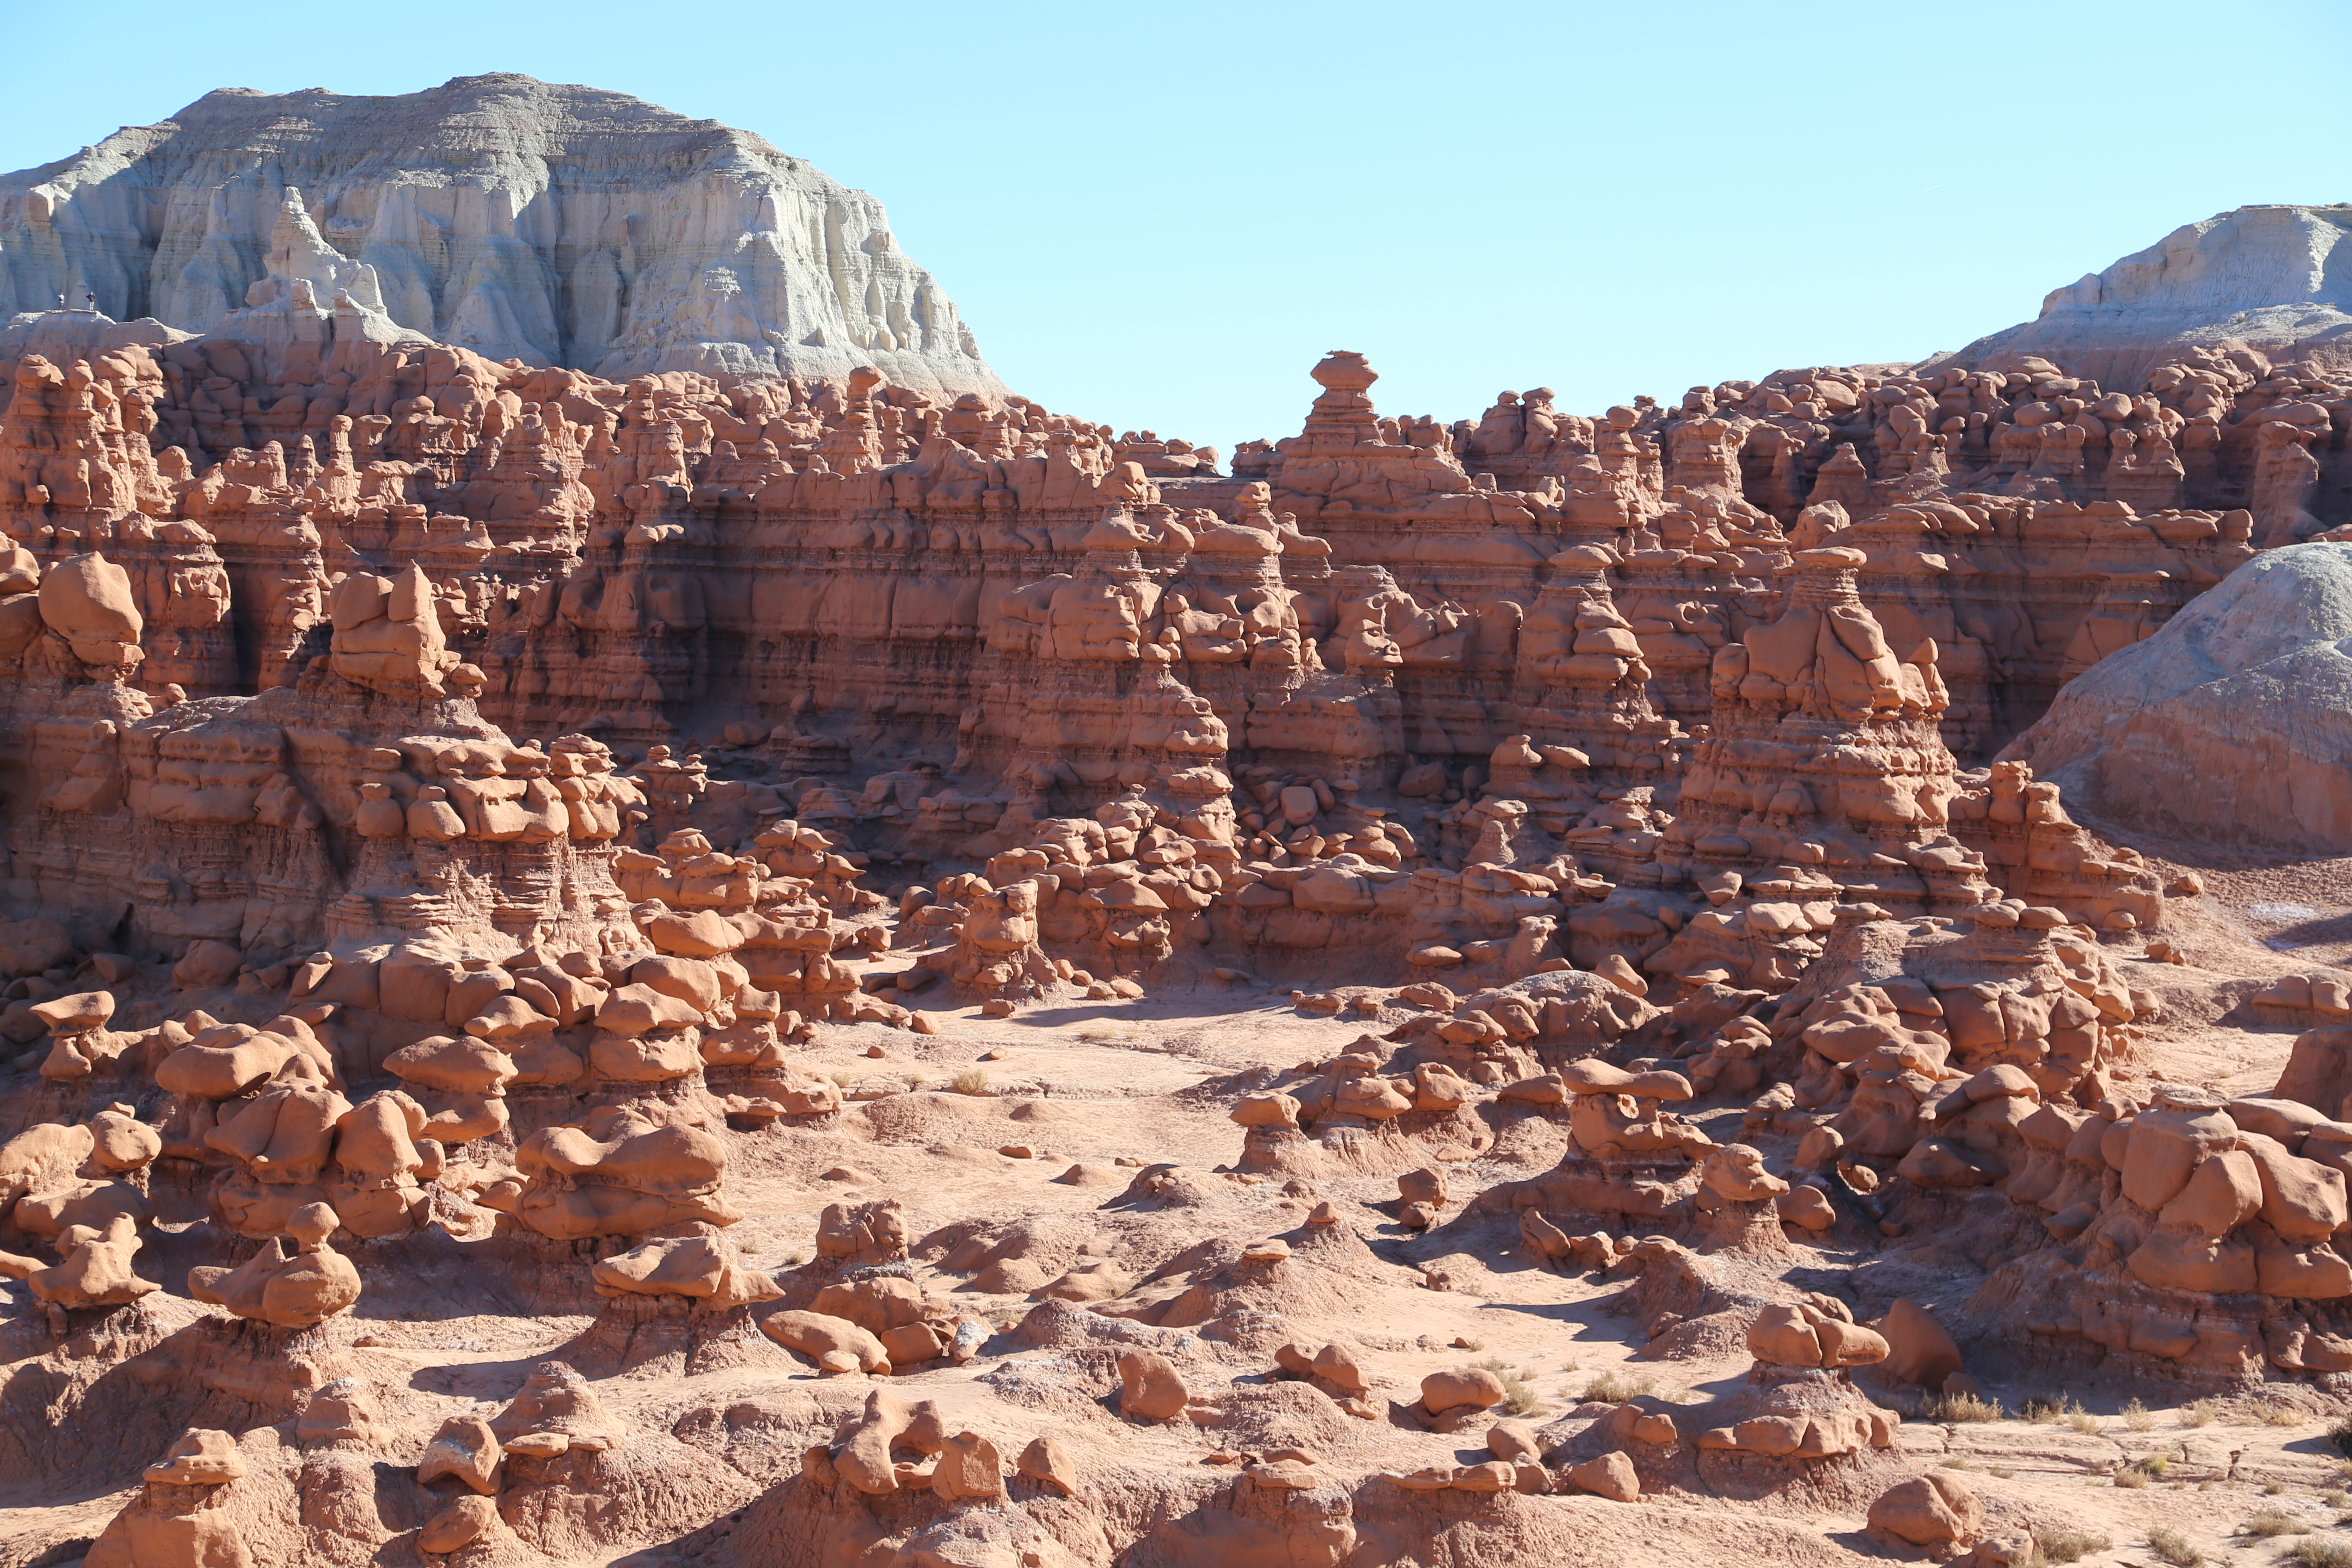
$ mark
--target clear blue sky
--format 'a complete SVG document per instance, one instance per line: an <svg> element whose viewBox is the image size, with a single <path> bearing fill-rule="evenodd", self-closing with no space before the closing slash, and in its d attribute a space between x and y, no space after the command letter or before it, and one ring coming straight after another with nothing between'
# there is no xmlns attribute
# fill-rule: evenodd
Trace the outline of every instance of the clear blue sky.
<svg viewBox="0 0 2352 1568"><path fill-rule="evenodd" d="M491 69L597 85L751 130L886 202L905 249L939 277L1008 384L1061 411L1215 444L1297 431L1324 350L1360 349L1383 374L1373 395L1387 411L1474 416L1499 388L1550 384L1573 410L1793 364L1912 359L2032 316L2043 294L2193 221L2240 204L2352 201L2344 148L2352 6L2305 3L1907 5L765 5L438 4L204 11L126 0L97 9L0 0L0 33L19 66L0 102L0 170L54 160L128 123L154 122L216 86L394 94Z"/></svg>

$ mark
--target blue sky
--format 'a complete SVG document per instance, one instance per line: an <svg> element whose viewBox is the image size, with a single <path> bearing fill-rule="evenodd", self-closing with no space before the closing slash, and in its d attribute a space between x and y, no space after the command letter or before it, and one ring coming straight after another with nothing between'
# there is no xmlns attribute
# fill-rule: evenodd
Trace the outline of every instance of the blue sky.
<svg viewBox="0 0 2352 1568"><path fill-rule="evenodd" d="M2034 315L2043 294L2193 221L2242 203L2352 202L2343 142L2352 10L2342 4L1915 6L1297 5L760 6L449 5L205 13L130 0L95 11L0 0L0 33L21 63L0 103L0 170L41 163L223 86L393 94L490 69L593 84L749 129L885 201L905 249L938 276L1007 383L1060 411L1218 445L1297 431L1324 350L1360 349L1383 374L1373 396L1391 412L1475 416L1498 388L1549 384L1571 410L1796 364L1912 359Z"/></svg>

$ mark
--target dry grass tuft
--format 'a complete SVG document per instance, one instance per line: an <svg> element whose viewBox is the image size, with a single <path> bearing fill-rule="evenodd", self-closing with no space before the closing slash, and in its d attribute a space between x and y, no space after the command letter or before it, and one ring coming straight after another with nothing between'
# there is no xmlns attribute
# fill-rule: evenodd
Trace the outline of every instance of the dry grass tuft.
<svg viewBox="0 0 2352 1568"><path fill-rule="evenodd" d="M2275 1506L2265 1506L2246 1519L2238 1528L2236 1533L2248 1537L2273 1538L2286 1535L2305 1535L2312 1532L2312 1525L2301 1519Z"/></svg>
<svg viewBox="0 0 2352 1568"><path fill-rule="evenodd" d="M1922 1406L1922 1416L1928 1421L1949 1423L1990 1422L2003 1419L2003 1410L1999 1401L1964 1393L1933 1395Z"/></svg>
<svg viewBox="0 0 2352 1568"><path fill-rule="evenodd" d="M1525 1416L1538 1413L1542 1407L1538 1394L1529 1381L1530 1370L1508 1364L1498 1359L1491 1359L1473 1364L1495 1373L1503 1384L1505 1397L1499 1408L1511 1416Z"/></svg>
<svg viewBox="0 0 2352 1568"><path fill-rule="evenodd" d="M1637 1394L1648 1394L1654 1391L1654 1380L1648 1376L1631 1376L1620 1369L1612 1369L1594 1377L1586 1384L1580 1397L1585 1401L1603 1401L1618 1405Z"/></svg>
<svg viewBox="0 0 2352 1568"><path fill-rule="evenodd" d="M2113 1541L2105 1535L2065 1527L2038 1527L2033 1532L2036 1553L2042 1562L2053 1564L2071 1563L2088 1554L2111 1550Z"/></svg>

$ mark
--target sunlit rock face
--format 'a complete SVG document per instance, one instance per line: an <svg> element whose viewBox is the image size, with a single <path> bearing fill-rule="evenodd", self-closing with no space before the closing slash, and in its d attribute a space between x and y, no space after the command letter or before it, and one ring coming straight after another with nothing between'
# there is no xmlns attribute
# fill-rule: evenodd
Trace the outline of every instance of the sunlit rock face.
<svg viewBox="0 0 2352 1568"><path fill-rule="evenodd" d="M953 305L929 273L899 252L881 205L750 134L614 93L496 73L395 97L217 89L159 125L129 128L70 157L0 179L0 310L47 310L60 295L120 319L151 316L186 331L220 331L244 308L279 306L299 288L323 311L338 302L381 314L386 325L534 366L564 365L616 376L672 370L839 377L861 363L880 368L893 383L934 392L1002 391ZM291 253L300 260L290 286L268 262Z"/></svg>

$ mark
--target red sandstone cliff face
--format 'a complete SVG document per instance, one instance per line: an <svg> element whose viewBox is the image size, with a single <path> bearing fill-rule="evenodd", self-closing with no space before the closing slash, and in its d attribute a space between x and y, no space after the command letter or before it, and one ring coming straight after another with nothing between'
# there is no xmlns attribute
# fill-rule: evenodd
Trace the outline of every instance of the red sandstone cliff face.
<svg viewBox="0 0 2352 1568"><path fill-rule="evenodd" d="M941 408L866 370L841 384L646 376L624 386L459 350L376 340L328 311L309 334L120 342L62 366L28 354L0 423L0 524L18 544L22 668L12 702L37 815L13 827L17 900L94 917L131 881L187 889L190 835L261 836L252 867L133 915L159 942L219 938L284 950L325 936L418 933L446 916L390 917L327 890L371 879L362 800L471 799L483 774L520 799L590 788L559 767L597 746L689 745L688 767L647 760L640 849L725 805L730 845L750 836L762 809L824 815L831 779L871 778L845 816L894 859L1055 858L1065 817L1166 835L1160 861L1113 886L1109 872L1040 885L1040 928L1086 967L1139 975L1181 952L1280 955L1337 945L1469 963L1526 922L1651 930L1620 942L1646 963L1680 925L1628 904L1627 880L1703 910L1706 879L1828 867L1837 895L1900 908L1971 907L1995 866L2015 892L2072 901L2073 913L2152 925L2154 887L2127 860L2053 836L2073 832L2061 807L2038 850L2002 792L2019 779L1969 773L2066 676L2145 635L2260 546L2311 533L2351 401L2327 382L2204 351L2117 394L2033 361L1919 379L1817 368L1602 416L1507 393L1476 425L1381 418L1360 356L1329 356L1302 434L1237 456L1231 479L1184 444L1108 430L976 394ZM109 670L46 652L32 591L58 563L102 557L125 581L138 627ZM457 732L580 736L373 781L310 736L409 726L385 701L420 704ZM1522 802L1562 876L1493 907L1455 882L1481 825L1464 816L1478 795ZM1811 591L1801 562L1836 558L1843 586ZM183 847L151 851L143 824L171 822Z"/></svg>

